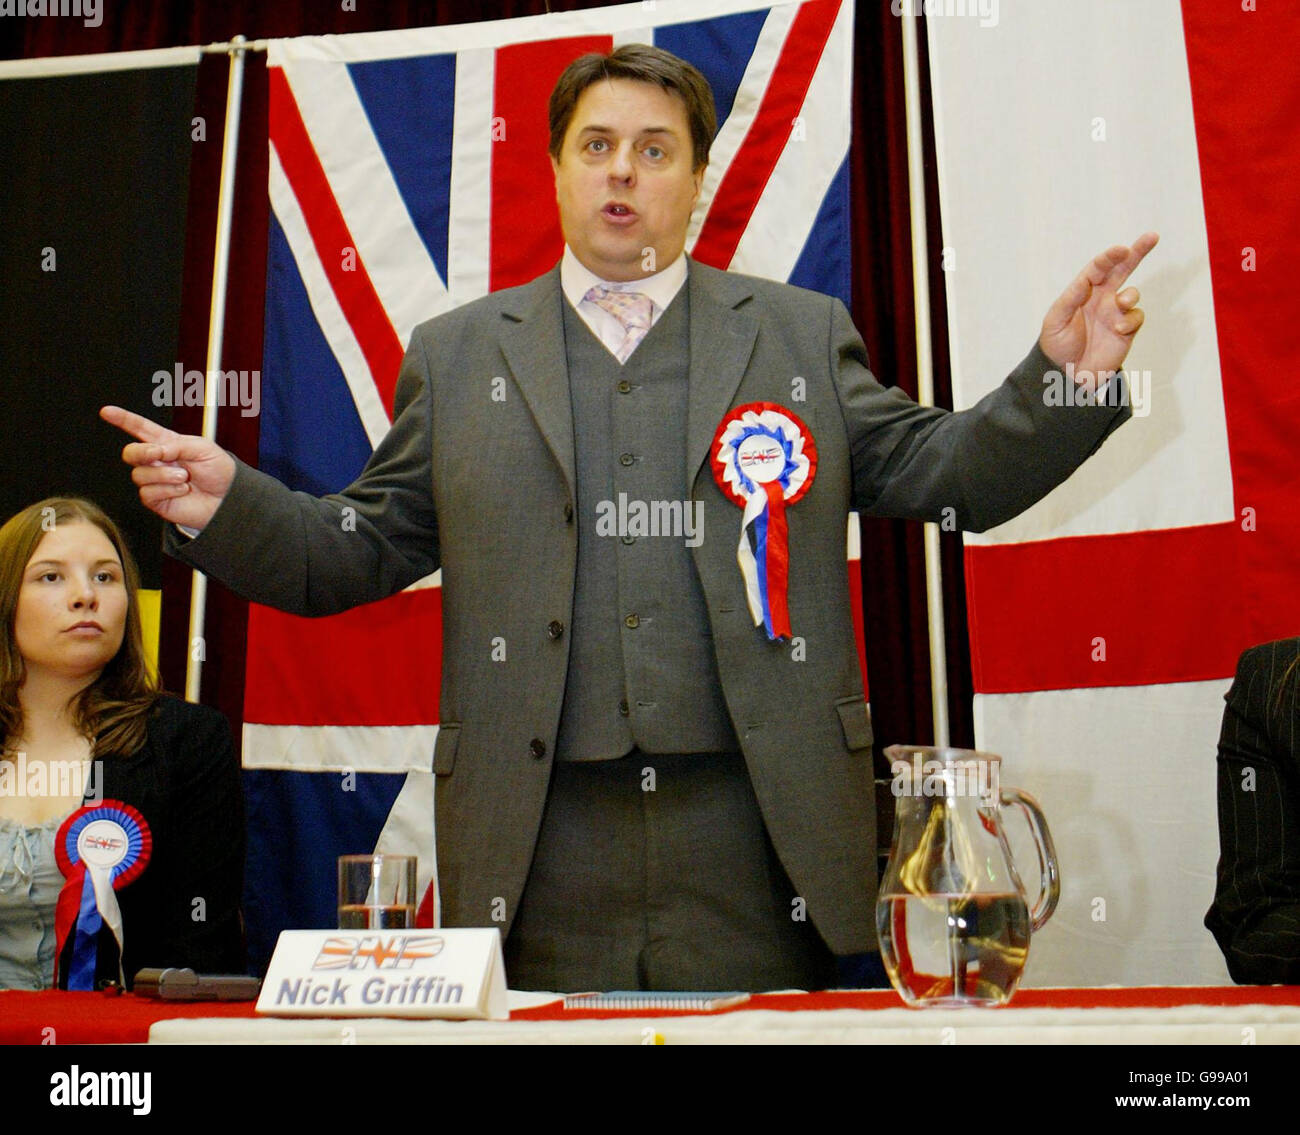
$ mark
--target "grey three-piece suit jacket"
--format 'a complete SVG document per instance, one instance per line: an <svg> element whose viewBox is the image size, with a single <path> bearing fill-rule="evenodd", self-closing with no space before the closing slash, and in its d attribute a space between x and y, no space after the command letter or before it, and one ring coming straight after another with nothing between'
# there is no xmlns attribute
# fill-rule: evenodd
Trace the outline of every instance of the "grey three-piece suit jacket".
<svg viewBox="0 0 1300 1135"><path fill-rule="evenodd" d="M1047 405L1043 375L1053 365L1036 347L1002 386L962 414L918 407L897 389L882 389L869 371L862 343L840 301L800 289L689 263L689 405L681 498L702 503L704 540L693 551L723 694L773 845L824 940L839 955L875 949L876 841L870 729L855 648L845 559L847 512L936 520L946 515L977 531L1011 518L1065 479L1129 413L1125 407ZM298 614L325 615L388 596L441 566L444 613L442 719L434 756L438 872L444 925L510 926L526 881L547 795L566 682L571 618L578 546L576 512L574 434L558 268L526 285L498 292L418 326L401 367L392 429L349 489L320 499L294 492L240 462L230 492L205 530L191 543L169 534L171 551L253 600ZM765 400L798 414L814 437L818 458L813 487L788 510L790 621L802 649L769 640L750 618L737 553L742 510L721 495L708 453L718 424L733 406ZM493 643L504 639L506 660L494 660ZM355 509L355 526L341 522L345 505Z"/></svg>

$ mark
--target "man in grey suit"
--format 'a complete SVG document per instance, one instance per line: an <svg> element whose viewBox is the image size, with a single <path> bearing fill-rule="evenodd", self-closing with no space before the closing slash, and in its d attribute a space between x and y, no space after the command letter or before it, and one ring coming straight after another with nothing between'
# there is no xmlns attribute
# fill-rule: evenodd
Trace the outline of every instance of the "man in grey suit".
<svg viewBox="0 0 1300 1135"><path fill-rule="evenodd" d="M515 988L763 988L833 984L836 956L874 951L875 843L870 730L854 648L844 552L848 510L929 520L948 514L975 531L1008 520L1066 478L1129 413L1122 405L1044 398L1044 376L1070 365L1089 392L1118 369L1142 320L1135 289L1121 287L1156 237L1098 255L1047 313L1038 343L999 389L962 414L923 408L876 383L844 305L815 293L705 267L683 253L715 126L711 91L697 70L663 51L640 44L577 60L555 86L550 107L552 165L566 250L559 266L530 284L491 295L417 327L400 371L393 426L354 485L323 500L292 492L201 438L180 436L115 407L102 415L140 439L123 450L145 504L195 537L168 536L174 553L257 601L301 614L322 615L387 596L441 566L444 610L442 721L434 756L438 872L444 925L500 926Z"/></svg>

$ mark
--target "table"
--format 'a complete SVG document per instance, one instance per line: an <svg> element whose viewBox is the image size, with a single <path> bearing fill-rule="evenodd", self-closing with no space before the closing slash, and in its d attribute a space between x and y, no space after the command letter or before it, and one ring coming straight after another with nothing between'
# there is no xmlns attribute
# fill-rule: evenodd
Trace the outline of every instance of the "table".
<svg viewBox="0 0 1300 1135"><path fill-rule="evenodd" d="M740 1007L709 1014L674 1012L618 1014L596 1011L566 1011L555 1002L514 1010L509 1022L257 1018L251 1003L169 1003L124 994L0 992L0 1044L204 1043L263 1044L737 1043L1004 1044L1300 1044L1300 987L1218 987L1022 989L1008 1008L993 1010L909 1010L892 991L760 994Z"/></svg>

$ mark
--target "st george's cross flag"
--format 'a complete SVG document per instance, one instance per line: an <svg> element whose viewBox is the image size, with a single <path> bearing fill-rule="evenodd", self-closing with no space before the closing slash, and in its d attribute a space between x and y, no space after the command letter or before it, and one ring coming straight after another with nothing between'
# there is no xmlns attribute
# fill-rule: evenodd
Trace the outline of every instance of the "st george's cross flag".
<svg viewBox="0 0 1300 1135"><path fill-rule="evenodd" d="M547 148L547 98L560 71L580 54L632 42L653 43L695 64L712 84L720 124L686 250L711 265L798 284L850 301L848 159L852 68L852 0L811 0L758 7L736 0L660 0L589 11L412 31L273 41L269 48L270 226L259 466L291 487L317 494L339 491L352 481L388 428L402 352L416 324L500 288L525 283L553 267L563 250ZM255 605L250 609L243 741L250 849L246 909L253 960L264 963L280 928L334 925L336 855L378 850L419 855L423 925L436 917L432 757L438 719L441 613L437 573L396 596L337 616L307 620ZM849 577L861 595L855 563Z"/></svg>
<svg viewBox="0 0 1300 1135"><path fill-rule="evenodd" d="M1295 447L1300 411L1292 368L1300 350L1294 185L1300 176L1300 83L1294 65L1300 15L1295 6L1199 0L1001 0L1000 4L944 6L927 15L955 397L967 406L984 394L1000 362L1024 355L1056 293L1096 251L1154 229L1162 239L1134 276L1147 318L1125 365L1133 417L1065 484L1019 518L966 542L966 575L978 746L1003 755L1002 778L1039 796L1056 839L1062 882L1062 904L1033 944L1025 981L1041 985L1226 983L1226 967L1202 920L1212 899L1218 851L1214 765L1224 695L1244 647L1300 632L1300 554Z"/></svg>

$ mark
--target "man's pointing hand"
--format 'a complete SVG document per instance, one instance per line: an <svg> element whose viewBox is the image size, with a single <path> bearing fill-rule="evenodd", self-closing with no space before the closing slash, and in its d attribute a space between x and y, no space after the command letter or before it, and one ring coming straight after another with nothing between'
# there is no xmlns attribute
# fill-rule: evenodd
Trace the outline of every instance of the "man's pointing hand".
<svg viewBox="0 0 1300 1135"><path fill-rule="evenodd" d="M179 434L135 413L111 405L100 408L100 418L139 439L123 447L122 458L130 466L142 503L167 521L200 530L210 521L233 481L235 470L234 458L213 442L199 436Z"/></svg>
<svg viewBox="0 0 1300 1135"><path fill-rule="evenodd" d="M1159 239L1156 233L1145 233L1130 246L1115 246L1099 254L1085 267L1050 308L1043 322L1039 347L1062 370L1072 363L1077 381L1092 391L1121 367L1144 318L1137 288L1122 286Z"/></svg>

